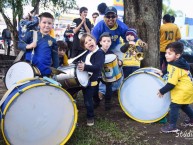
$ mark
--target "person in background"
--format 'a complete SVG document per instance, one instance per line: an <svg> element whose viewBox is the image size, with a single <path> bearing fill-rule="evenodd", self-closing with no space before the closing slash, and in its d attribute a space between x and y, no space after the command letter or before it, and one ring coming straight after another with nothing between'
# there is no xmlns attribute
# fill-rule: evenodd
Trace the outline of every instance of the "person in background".
<svg viewBox="0 0 193 145"><path fill-rule="evenodd" d="M178 42L175 42L168 44L166 48L166 52L165 56L168 63L167 69L168 75L168 77L167 84L158 91L158 96L160 97L164 97L163 95L168 92L170 92L171 96L171 100L169 118L169 125L167 125L161 128L162 133L178 132L179 130L176 126L179 114L179 110L182 109L182 111L188 115L189 119L185 120L182 124L182 126L193 126L193 111L191 107L190 106L191 103L193 103L193 88L192 77L190 71L190 67L188 63L183 59L182 55L184 47L182 43Z"/></svg>
<svg viewBox="0 0 193 145"><path fill-rule="evenodd" d="M102 20L104 20L105 11L107 7L106 3L100 3L97 8L98 12L99 10L99 15L96 19L94 25L95 27L96 25L96 24Z"/></svg>
<svg viewBox="0 0 193 145"><path fill-rule="evenodd" d="M93 22L91 27L93 28L96 20L99 15L97 12L95 12L92 14Z"/></svg>
<svg viewBox="0 0 193 145"><path fill-rule="evenodd" d="M144 43L139 43L140 40L137 35L137 31L134 29L130 28L126 33L126 39L128 42L123 45L120 49L123 54L124 52L123 60L123 64L122 68L123 70L124 78L126 78L132 73L138 69L140 68L140 61L139 59L141 58L137 58L136 54L139 53L141 53L142 56L143 51L142 47L144 47L147 45ZM130 50L132 47L131 48L129 47L133 45L135 49L136 47L136 50Z"/></svg>
<svg viewBox="0 0 193 145"><path fill-rule="evenodd" d="M66 53L69 59L71 56L71 51L73 44L73 38L74 34L72 29L70 25L71 24L68 24L66 29L64 33L64 37L66 44L67 42L68 48L68 49Z"/></svg>
<svg viewBox="0 0 193 145"><path fill-rule="evenodd" d="M67 66L68 64L68 58L66 54L67 50L68 50L68 46L67 43L61 40L59 40L58 42L57 40L58 49L59 61L59 65L62 66Z"/></svg>
<svg viewBox="0 0 193 145"><path fill-rule="evenodd" d="M11 43L11 33L9 29L8 28L4 28L6 29L3 29L2 34L2 38L4 41L4 46L7 46L7 55L9 55L11 50L11 45L10 47Z"/></svg>
<svg viewBox="0 0 193 145"><path fill-rule="evenodd" d="M44 12L40 14L40 20L39 25L40 29L37 33L37 42L34 42L33 39L34 32L32 31L28 31L22 39L23 40L19 40L18 47L21 50L25 51L25 60L35 66L40 70L42 76L50 76L52 72L50 68L52 65L54 68L58 68L59 65L58 48L57 44L55 39L49 35L54 23L54 18L51 14L47 12Z"/></svg>
<svg viewBox="0 0 193 145"><path fill-rule="evenodd" d="M84 51L84 49L80 47L80 39L84 33L90 33L91 31L91 23L89 19L87 18L86 18L88 11L89 10L85 7L81 7L79 11L80 15L80 18L78 18L74 19L72 23L74 36L73 39L73 44L71 54L71 58L75 57L80 54Z"/></svg>
<svg viewBox="0 0 193 145"><path fill-rule="evenodd" d="M173 16L171 16L171 23L174 23L175 21L175 17Z"/></svg>
<svg viewBox="0 0 193 145"><path fill-rule="evenodd" d="M90 78L90 82L88 86L82 90L84 98L84 102L86 107L87 113L87 126L93 126L94 124L94 111L93 98L96 93L98 81L98 78L101 73L102 68L105 60L105 56L104 52L100 49L98 48L95 38L90 34L86 33L81 37L80 42L81 47L87 50L87 52L82 56L81 60L78 64L78 66L77 66L80 71L86 71L91 75Z"/></svg>
<svg viewBox="0 0 193 145"><path fill-rule="evenodd" d="M165 56L165 51L166 47L169 43L177 41L181 39L181 35L180 30L176 24L172 23L171 22L171 16L168 14L167 14L163 16L163 23L160 28L160 64L161 70L163 70L167 68L167 62Z"/></svg>

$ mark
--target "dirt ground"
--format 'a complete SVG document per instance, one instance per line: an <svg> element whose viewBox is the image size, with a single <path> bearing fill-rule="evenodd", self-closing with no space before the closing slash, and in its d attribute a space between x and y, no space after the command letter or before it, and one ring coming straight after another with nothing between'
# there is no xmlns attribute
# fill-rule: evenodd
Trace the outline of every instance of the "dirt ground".
<svg viewBox="0 0 193 145"><path fill-rule="evenodd" d="M185 128L180 126L179 124L184 121L185 115L185 114L181 112L180 114L179 123L178 125L181 130L181 131L178 137L178 134L166 134L160 133L160 127L162 127L164 125L159 123L154 123L146 124L137 122L129 118L122 110L119 103L117 98L113 98L113 108L106 114L112 120L117 123L118 126L124 128L122 129L130 127L128 126L134 127L134 128L137 132L136 136L137 135L139 135L139 140L142 140L147 142L147 144L153 145L157 144L164 145L189 145L193 144L193 127L191 128ZM0 98L3 96L6 91L4 84L1 79L0 82ZM96 117L97 115L97 114L101 114L101 112L106 112L104 111L104 107L105 106L101 105L96 110ZM4 145L2 134L0 134L0 145ZM78 104L79 111L80 113L82 109L86 109L83 106L83 105Z"/></svg>

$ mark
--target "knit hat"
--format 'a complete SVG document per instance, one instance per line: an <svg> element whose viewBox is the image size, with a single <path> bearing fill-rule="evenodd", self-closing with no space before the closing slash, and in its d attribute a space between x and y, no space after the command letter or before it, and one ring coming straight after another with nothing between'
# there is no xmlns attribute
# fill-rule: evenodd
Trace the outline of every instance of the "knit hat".
<svg viewBox="0 0 193 145"><path fill-rule="evenodd" d="M128 36L129 34L135 37L136 39L137 37L137 31L135 29L131 28L128 30L127 31L125 36Z"/></svg>

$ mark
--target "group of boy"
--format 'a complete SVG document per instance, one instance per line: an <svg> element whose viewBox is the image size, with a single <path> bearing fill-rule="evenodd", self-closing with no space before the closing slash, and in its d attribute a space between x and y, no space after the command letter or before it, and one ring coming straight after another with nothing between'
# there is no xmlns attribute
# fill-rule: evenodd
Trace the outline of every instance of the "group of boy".
<svg viewBox="0 0 193 145"><path fill-rule="evenodd" d="M191 75L189 71L189 66L185 60L181 56L183 52L183 45L179 42L173 42L165 47L166 49L165 57L167 62L168 62L167 71L169 77L166 85L158 91L158 94L161 98L166 92L171 91L171 100L170 123L168 126L161 128L162 132L174 132L178 131L176 125L179 109L181 109L188 115L189 119L184 122L184 126L193 126L193 112L189 104L193 103L193 88ZM74 44L76 40L76 47L79 49L75 49L75 45L73 47L73 53L72 58L83 52L84 50L82 47L80 50L80 43L77 45L79 41L86 32L92 34L96 40L96 42L102 42L101 38L104 34L104 32L108 32L111 39L111 44L108 49L108 51L113 51L117 44L120 44L120 37L122 37L124 41L131 45L135 45L138 40L137 35L135 30L129 28L122 22L117 19L117 10L113 7L107 7L105 11L104 20L102 20L95 26L91 33L91 23L86 17L88 10L83 6L80 10L80 18L74 20L73 23L76 27L73 29L74 35ZM40 15L39 27L37 43L33 41L33 32L29 31L22 39L22 41L19 41L18 47L26 52L25 55L25 60L30 62L34 65L38 67L40 71L43 76L48 76L52 73L49 67L53 65L56 69L59 65L58 48L55 39L49 35L52 28L53 23L54 19L50 13L45 12ZM86 47L88 50L92 50L93 45L89 45L91 40L85 40L82 46ZM132 71L139 68L139 63L137 63L136 68L132 68L131 72L124 71L124 76L128 76ZM125 68L129 68L132 66L127 66L128 62L128 59L123 59L123 64ZM127 55L129 50L124 48L121 49L125 54L125 58L132 55ZM85 63L87 61L92 64L87 56L92 55L88 53L85 57ZM94 125L94 121L90 120L92 121L86 124L90 126ZM79 66L79 68L84 71L85 64ZM133 37L129 38L131 34ZM84 105L90 105L89 103ZM97 52L98 49L95 48Z"/></svg>

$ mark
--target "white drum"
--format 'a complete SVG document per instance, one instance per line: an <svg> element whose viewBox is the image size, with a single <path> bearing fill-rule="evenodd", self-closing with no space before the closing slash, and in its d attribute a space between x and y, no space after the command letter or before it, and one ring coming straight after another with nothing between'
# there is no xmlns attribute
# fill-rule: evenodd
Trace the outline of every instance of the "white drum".
<svg viewBox="0 0 193 145"><path fill-rule="evenodd" d="M70 64L72 65L61 67L60 67L57 69L63 72L64 72L66 73L62 73L58 75L54 76L54 79L60 83L61 83L62 87L66 89L71 88L78 87L83 86L81 87L86 87L88 85L89 81L89 76L88 72L84 71L82 71L78 70L78 69L75 64Z"/></svg>
<svg viewBox="0 0 193 145"><path fill-rule="evenodd" d="M8 90L4 97L7 96L4 102L1 106L1 128L3 136L7 144L16 145L57 145L61 144L62 145L66 143L72 134L76 126L77 120L77 108L75 103L71 96L62 88L43 79L33 79L16 85L18 86L11 90L13 91Z"/></svg>
<svg viewBox="0 0 193 145"><path fill-rule="evenodd" d="M159 89L161 89L165 84L164 80L158 75L153 72L148 71L138 70L130 75L130 76L126 78L121 87L119 93L119 101L122 108L125 113L130 117L138 122L149 123L155 122L161 119L166 116L169 110L170 100L170 93L166 93L163 98L159 98L157 94Z"/></svg>
<svg viewBox="0 0 193 145"><path fill-rule="evenodd" d="M34 66L33 67L30 63L19 61L21 62L17 62L12 65L8 70L5 75L5 80L4 80L6 88L8 89L14 84L22 80L30 78L34 78L36 76L41 76L41 74L38 68Z"/></svg>

